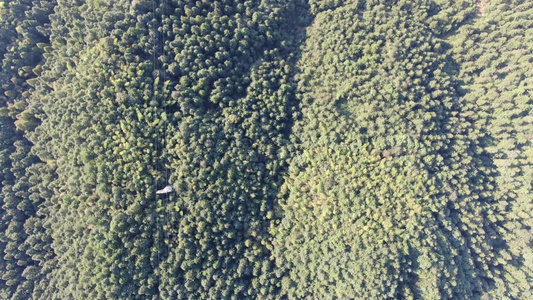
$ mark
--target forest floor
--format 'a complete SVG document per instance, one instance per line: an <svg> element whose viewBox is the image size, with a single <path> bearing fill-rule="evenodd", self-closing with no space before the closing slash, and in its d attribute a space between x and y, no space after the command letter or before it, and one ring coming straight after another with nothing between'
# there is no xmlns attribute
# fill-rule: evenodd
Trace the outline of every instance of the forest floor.
<svg viewBox="0 0 533 300"><path fill-rule="evenodd" d="M488 0L479 0L475 1L477 2L478 15L480 16L483 15L485 9L488 4Z"/></svg>

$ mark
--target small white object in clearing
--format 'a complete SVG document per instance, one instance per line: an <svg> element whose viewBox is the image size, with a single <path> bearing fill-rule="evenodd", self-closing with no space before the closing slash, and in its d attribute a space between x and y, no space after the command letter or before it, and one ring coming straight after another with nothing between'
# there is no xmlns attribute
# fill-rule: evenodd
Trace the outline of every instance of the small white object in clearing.
<svg viewBox="0 0 533 300"><path fill-rule="evenodd" d="M172 185L167 185L166 187L162 189L157 191L156 194L165 194L174 192L174 189Z"/></svg>

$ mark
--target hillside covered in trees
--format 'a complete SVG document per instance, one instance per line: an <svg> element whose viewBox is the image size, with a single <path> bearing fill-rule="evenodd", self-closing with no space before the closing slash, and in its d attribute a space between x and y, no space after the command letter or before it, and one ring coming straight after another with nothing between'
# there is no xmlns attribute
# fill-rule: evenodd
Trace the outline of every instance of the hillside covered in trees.
<svg viewBox="0 0 533 300"><path fill-rule="evenodd" d="M0 0L0 299L533 299L533 2L520 0L79 0ZM155 195L169 183L175 192Z"/></svg>

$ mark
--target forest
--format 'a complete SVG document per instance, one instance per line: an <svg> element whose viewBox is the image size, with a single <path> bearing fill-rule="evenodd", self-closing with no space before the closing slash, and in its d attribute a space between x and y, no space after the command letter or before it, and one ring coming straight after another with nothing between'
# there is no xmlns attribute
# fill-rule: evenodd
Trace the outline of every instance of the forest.
<svg viewBox="0 0 533 300"><path fill-rule="evenodd" d="M517 0L0 0L0 299L436 299L533 299L533 1ZM173 192L155 194L169 184Z"/></svg>

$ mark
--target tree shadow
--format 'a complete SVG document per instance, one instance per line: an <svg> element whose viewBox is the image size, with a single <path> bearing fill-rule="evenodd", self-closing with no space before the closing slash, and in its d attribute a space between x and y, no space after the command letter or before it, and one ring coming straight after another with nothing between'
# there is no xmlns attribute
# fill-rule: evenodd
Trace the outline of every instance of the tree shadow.
<svg viewBox="0 0 533 300"><path fill-rule="evenodd" d="M439 187L446 192L447 201L446 207L455 228L459 230L465 246L464 252L471 256L476 275L471 277L472 285L477 287L471 290L476 300L489 291L496 289L495 281L493 278L503 274L503 265L498 262L499 252L510 249L502 234L505 221L492 221L496 220L505 220L504 215L498 211L499 199L495 199L494 193L497 188L496 179L500 173L494 162L494 156L486 149L494 144L495 139L485 126L479 125L486 123L480 121L483 115L492 113L474 102L467 103L465 96L472 92L470 84L460 79L462 65L453 59L451 54L452 46L444 40L443 49L447 54L444 71L452 78L456 96L455 109L467 125L458 132L454 132L452 118L450 114L442 120L443 128L452 128L441 132L445 135L454 134L447 147L438 152L445 160L456 155L454 147L466 142L467 144L464 160L468 163L460 167L467 171L466 176L469 192L465 194L463 186L444 181L437 180ZM472 222L481 227L482 233L476 233L472 230ZM464 21L461 25L473 24L475 16ZM457 29L450 32L443 38L448 39L457 33ZM524 263L520 259L512 259L518 268ZM495 255L488 259L487 251ZM441 229L446 230L445 226L441 223ZM472 193L478 198L472 198ZM456 240L450 236L450 240ZM514 201L509 198L509 202ZM469 274L465 274L467 279Z"/></svg>
<svg viewBox="0 0 533 300"><path fill-rule="evenodd" d="M173 98L182 102L170 103L168 128L171 139L166 147L171 172L170 181L176 185L177 196L171 196L167 208L178 207L179 211L166 212L171 232L164 235L170 244L165 246L170 250L161 259L168 272L162 277L169 277L161 283L159 289L169 298L192 297L212 293L224 298L246 298L250 293L257 294L263 288L269 296L278 293L278 283L272 276L274 266L269 248L271 216L278 205L278 196L288 164L277 155L288 145L294 121L293 114L298 111L294 66L300 55L300 46L306 39L305 30L310 21L308 6L305 1L275 5L258 8L258 19L264 18L276 23L266 30L273 40L264 43L247 56L244 48L227 50L234 55L227 61L238 68L216 73L205 86L205 90L198 90L193 82L181 81ZM181 77L168 73L168 79L177 83L186 72L185 68L194 68L193 59L181 71ZM290 64L290 72L278 69ZM264 35L259 25L256 34ZM282 111L286 117L278 118ZM255 42L252 38L243 42ZM275 99L267 95L278 95ZM203 273L214 274L206 277ZM264 36L254 36L258 40Z"/></svg>

